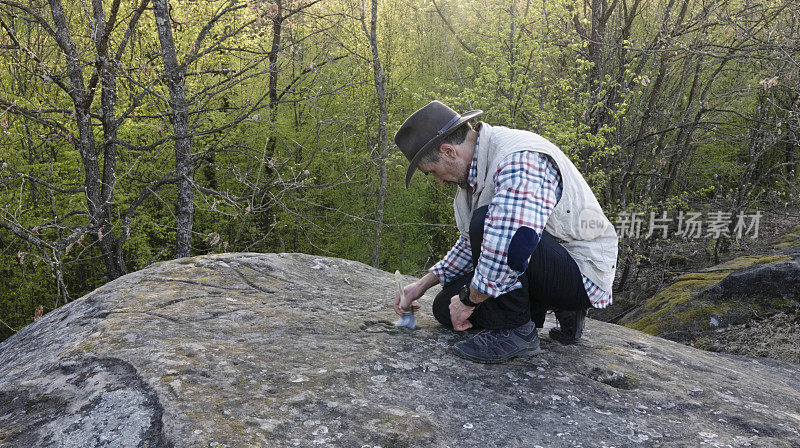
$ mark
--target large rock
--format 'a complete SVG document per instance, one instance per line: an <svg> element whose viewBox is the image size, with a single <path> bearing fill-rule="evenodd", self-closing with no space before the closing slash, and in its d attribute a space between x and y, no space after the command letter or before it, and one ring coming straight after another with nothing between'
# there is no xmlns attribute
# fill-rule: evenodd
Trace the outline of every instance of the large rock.
<svg viewBox="0 0 800 448"><path fill-rule="evenodd" d="M623 316L617 322L635 329L681 342L691 342L711 331L730 326L743 324L782 312L792 312L800 306L800 262L787 254L776 254L764 256L742 256L702 271L682 275L672 284L647 300L644 304Z"/></svg>
<svg viewBox="0 0 800 448"><path fill-rule="evenodd" d="M0 447L281 447L285 446L404 447L613 447L637 446L800 447L800 365L710 353L613 325L589 320L583 342L564 347L543 337L541 353L499 365L474 364L454 356L450 345L467 336L440 327L430 318L428 294L417 332L394 328L390 299L396 289L392 275L352 261L290 254L225 254L164 262L118 279L39 320L0 345Z"/></svg>

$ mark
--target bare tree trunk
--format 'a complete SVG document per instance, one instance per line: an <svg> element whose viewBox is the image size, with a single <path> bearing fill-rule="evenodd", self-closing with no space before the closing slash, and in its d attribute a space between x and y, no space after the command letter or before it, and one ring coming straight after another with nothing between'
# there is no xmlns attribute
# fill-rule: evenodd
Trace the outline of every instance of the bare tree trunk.
<svg viewBox="0 0 800 448"><path fill-rule="evenodd" d="M769 100L765 98L760 101L754 114L755 128L750 130L750 139L747 147L748 153L748 161L739 185L734 192L735 196L735 201L730 212L732 218L727 228L730 236L721 235L715 243L714 252L714 259L715 263L719 263L719 254L724 253L728 251L735 226L737 222L736 216L747 207L748 197L757 182L757 172L759 160L766 150L759 150L759 146L763 146L764 134L762 124L769 107Z"/></svg>
<svg viewBox="0 0 800 448"><path fill-rule="evenodd" d="M388 144L387 129L388 115L386 93L386 76L381 64L378 50L377 31L378 0L371 0L371 20L368 34L372 55L372 64L379 111L379 136L378 141L379 156L378 161L380 181L377 197L376 216L371 265L378 268L380 261L381 237L384 218L384 210L387 192L387 177L386 160L388 156ZM362 16L362 24L366 33L366 26Z"/></svg>
<svg viewBox="0 0 800 448"><path fill-rule="evenodd" d="M168 9L167 0L153 0L153 7L158 35L161 47L161 56L164 66L164 74L170 94L171 117L174 131L177 184L176 233L175 258L190 256L193 213L193 187L191 161L191 135L188 117L188 109L185 93L185 67L179 65L176 55L176 51Z"/></svg>
<svg viewBox="0 0 800 448"><path fill-rule="evenodd" d="M95 23L94 41L97 52L96 65L96 73L99 78L101 86L101 110L100 114L104 138L102 149L104 155L102 176L101 201L109 205L100 216L99 228L106 230L98 234L99 242L107 270L107 276L109 281L121 276L127 273L121 250L116 250L116 245L120 243L112 230L111 206L114 199L114 190L116 182L117 145L117 125L115 105L117 92L115 66L110 56L108 42L111 29L115 23L120 1L116 0L111 4L111 20L107 21L101 0L93 0L92 4Z"/></svg>
<svg viewBox="0 0 800 448"><path fill-rule="evenodd" d="M586 108L585 121L592 134L596 134L606 119L606 107L597 105L602 100L598 95L601 90L602 79L604 72L604 42L607 23L616 6L617 1L615 0L609 5L606 0L591 0L590 11L590 28L586 37L588 41L588 59L591 63L587 76L588 99ZM577 16L574 17L577 28Z"/></svg>
<svg viewBox="0 0 800 448"><path fill-rule="evenodd" d="M591 63L589 70L587 84L589 91L589 97L586 110L586 117L587 123L590 127L590 132L594 134L599 127L600 116L595 116L595 110L598 100L597 94L600 89L600 76L602 68L603 56L602 40L604 39L605 24L601 17L603 13L601 9L604 2L601 0L591 0L591 25L588 43L588 56Z"/></svg>
<svg viewBox="0 0 800 448"><path fill-rule="evenodd" d="M619 183L614 187L616 199L625 207L628 194L634 190L636 180L633 175L643 155L644 148L649 139L648 133L659 107L658 99L666 88L664 84L665 80L669 78L669 62L670 56L668 52L660 52L659 69L648 97L648 100L644 109L642 118L639 122L636 136L633 141L633 146L630 157ZM661 26L659 35L653 41L650 47L654 50L663 48L666 44L660 36L672 36L679 29L686 15L688 3L684 0L681 8L671 26L669 20L672 13L675 0L670 0L664 10L664 21ZM649 57L641 57L635 72L641 73L645 65L649 61ZM663 133L657 148L663 149ZM626 27L630 26L628 20L632 20L632 16L626 20ZM639 7L635 5L630 14L635 14L635 9Z"/></svg>
<svg viewBox="0 0 800 448"><path fill-rule="evenodd" d="M272 19L272 37L271 46L267 56L269 64L268 91L268 122L272 129L268 135L264 153L264 165L268 179L274 174L275 154L277 142L277 132L276 125L278 112L279 96L277 89L279 73L278 60L281 44L283 28L284 10L282 0L276 0L276 9ZM259 208L263 210L260 214L259 222L263 235L269 235L276 219L276 214L269 202L269 182L264 182L264 190L259 192L261 204Z"/></svg>
<svg viewBox="0 0 800 448"><path fill-rule="evenodd" d="M689 115L693 109L694 102L697 95L698 85L702 71L702 67L703 55L697 57L692 84L686 102L684 113L681 115L679 123L680 128L675 141L675 146L680 149L669 159L665 183L662 188L662 198L665 199L669 197L670 191L678 173L678 169L685 161L694 147L692 139L695 129L704 112L701 106L697 108L694 116L690 118Z"/></svg>
<svg viewBox="0 0 800 448"><path fill-rule="evenodd" d="M789 118L786 124L787 129L786 146L787 178L789 182L793 182L797 179L798 171L798 160L800 157L800 94L796 94L789 113Z"/></svg>
<svg viewBox="0 0 800 448"><path fill-rule="evenodd" d="M702 105L706 100L711 92L712 88L717 77L731 59L730 54L721 59L713 73L708 76L706 84L695 103L699 105L694 113L694 117L690 120L685 120L682 116L681 121L682 125L676 141L676 146L680 148L679 152L672 156L667 166L667 170L664 183L661 188L661 192L662 198L666 199L669 195L672 186L678 175L678 169L693 149L695 147L691 143L691 138L701 119L707 111ZM702 57L697 61L696 71L692 86L688 100L686 115L690 113L692 101L696 95L696 91L702 68Z"/></svg>
<svg viewBox="0 0 800 448"><path fill-rule="evenodd" d="M283 20L283 7L282 0L276 0L276 12L272 19L273 24L272 33L272 41L270 50L268 54L269 66L269 80L268 84L269 104L269 123L274 128L277 117L277 108L279 99L277 91L278 75L278 54L280 50L281 37ZM274 153L276 145L276 132L273 131L267 144L266 152L268 157L274 157Z"/></svg>
<svg viewBox="0 0 800 448"><path fill-rule="evenodd" d="M50 7L55 29L55 38L65 57L69 82L71 89L69 93L75 107L75 116L78 132L78 141L73 143L79 151L84 167L84 184L90 220L89 226L98 229L95 234L98 241L102 241L102 229L103 215L109 212L110 207L103 200L98 158L98 153L94 143L94 137L91 120L91 96L85 84L81 62L76 46L70 35L68 23L61 0L50 0ZM55 247L51 250L52 256L48 258L55 277L58 290L58 301L63 300L65 304L70 299L63 280L63 267L61 260L63 253L61 248ZM108 281L120 276L106 251L109 246L100 244L106 266Z"/></svg>
<svg viewBox="0 0 800 448"><path fill-rule="evenodd" d="M69 93L75 107L75 116L78 133L78 141L74 143L80 154L84 166L87 203L90 217L96 218L98 207L101 203L101 186L98 163L98 157L94 143L94 137L92 129L90 105L91 100L85 86L81 62L75 45L69 34L68 23L60 0L50 0L51 11L55 28L55 38L65 56L69 82L71 89Z"/></svg>
<svg viewBox="0 0 800 448"><path fill-rule="evenodd" d="M643 117L641 118L631 156L618 187L619 191L617 197L623 208L627 202L627 193L632 187L633 180L632 175L635 171L644 150L645 139L645 135L656 107L656 101L660 94L663 81L666 75L667 61L667 56L662 54L661 56L658 74L649 95L647 103L643 112Z"/></svg>

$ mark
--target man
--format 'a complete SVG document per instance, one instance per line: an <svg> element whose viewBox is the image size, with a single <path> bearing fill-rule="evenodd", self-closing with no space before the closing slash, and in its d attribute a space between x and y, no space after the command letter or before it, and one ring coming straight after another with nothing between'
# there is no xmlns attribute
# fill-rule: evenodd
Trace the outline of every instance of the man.
<svg viewBox="0 0 800 448"><path fill-rule="evenodd" d="M439 183L453 183L459 187L453 204L460 237L448 254L422 278L404 288L405 299L395 296L394 309L399 315L410 306L432 286L442 282L443 288L434 300L433 314L440 323L460 331L473 327L484 329L470 339L455 344L454 349L458 355L473 361L487 363L502 362L510 358L540 348L537 327L542 328L547 309L554 309L560 327L550 330L550 337L562 343L572 343L581 338L587 309L610 305L617 255L617 236L584 178L561 150L543 137L533 133L480 123L473 130L467 121L482 114L479 109L460 115L440 102L433 101L410 116L396 133L394 141L410 162L406 177L406 188L417 169L436 178Z"/></svg>

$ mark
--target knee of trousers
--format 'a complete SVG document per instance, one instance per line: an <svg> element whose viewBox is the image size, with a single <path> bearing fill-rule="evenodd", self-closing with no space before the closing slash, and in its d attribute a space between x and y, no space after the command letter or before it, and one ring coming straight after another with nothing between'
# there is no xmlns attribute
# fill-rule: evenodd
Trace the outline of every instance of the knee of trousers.
<svg viewBox="0 0 800 448"><path fill-rule="evenodd" d="M435 298L432 307L432 311L434 316L439 323L445 326L450 327L452 326L450 315L449 307L450 303L450 297L445 297L445 294L439 293Z"/></svg>

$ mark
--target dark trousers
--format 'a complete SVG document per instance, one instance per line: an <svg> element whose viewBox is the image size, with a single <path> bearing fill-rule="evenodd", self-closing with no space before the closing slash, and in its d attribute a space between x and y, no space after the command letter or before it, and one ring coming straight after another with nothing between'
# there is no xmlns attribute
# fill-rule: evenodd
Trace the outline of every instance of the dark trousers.
<svg viewBox="0 0 800 448"><path fill-rule="evenodd" d="M508 329L520 326L532 319L537 327L542 328L547 310L551 309L568 310L577 310L590 308L591 304L586 293L578 266L563 246L554 239L547 231L544 231L533 252L526 271L518 278L523 287L484 301L475 311L469 319L475 328L496 329ZM443 325L452 327L449 310L451 298L458 293L461 288L472 281L474 272L469 272L445 284L433 302L433 315ZM484 227L488 206L484 206L474 211L471 219L469 233L474 267L478 264L483 236Z"/></svg>

